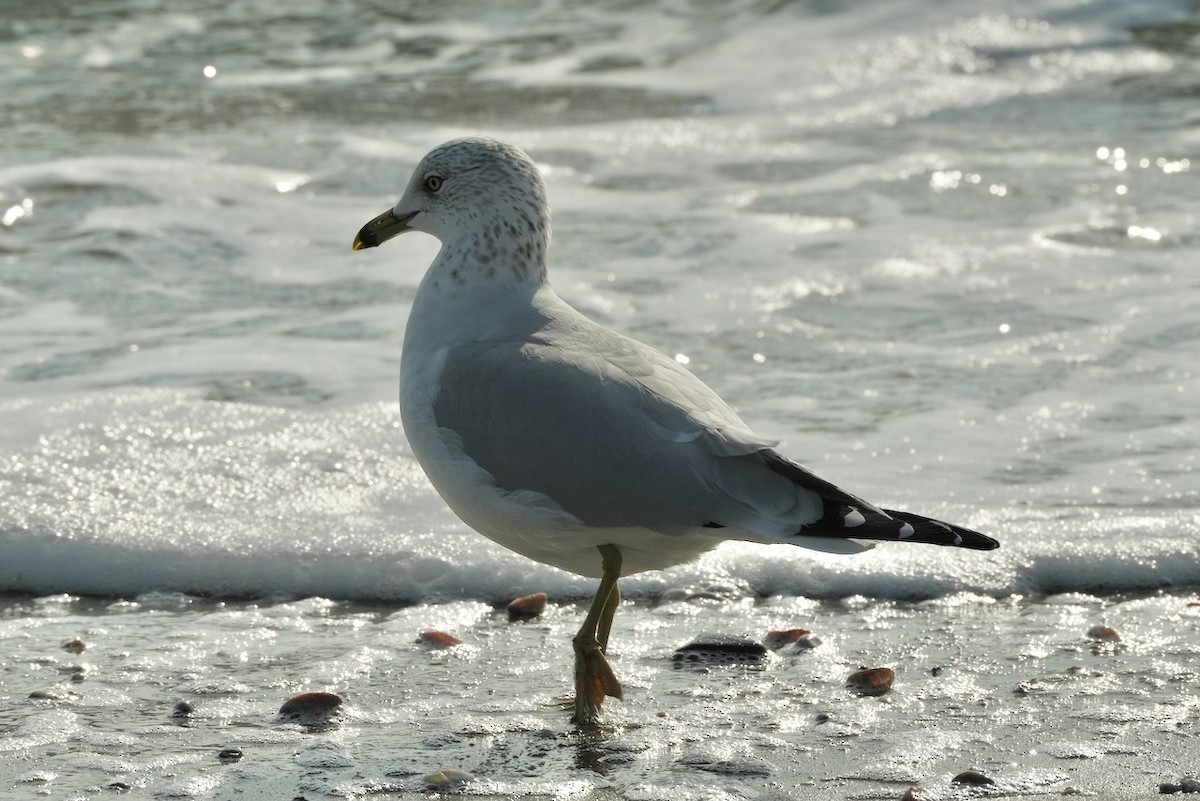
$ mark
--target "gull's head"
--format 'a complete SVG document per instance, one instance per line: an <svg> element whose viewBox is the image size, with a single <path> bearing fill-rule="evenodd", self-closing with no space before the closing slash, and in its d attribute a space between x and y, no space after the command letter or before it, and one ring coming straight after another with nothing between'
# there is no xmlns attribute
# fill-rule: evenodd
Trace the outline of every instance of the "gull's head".
<svg viewBox="0 0 1200 801"><path fill-rule="evenodd" d="M550 224L545 185L535 164L521 149L489 138L463 138L444 143L427 154L418 165L397 205L365 224L353 242L353 250L374 247L402 233L413 230L429 233L443 242L443 249L468 254L484 269L493 271L505 266L519 270L530 269L544 274L545 257L550 237Z"/></svg>

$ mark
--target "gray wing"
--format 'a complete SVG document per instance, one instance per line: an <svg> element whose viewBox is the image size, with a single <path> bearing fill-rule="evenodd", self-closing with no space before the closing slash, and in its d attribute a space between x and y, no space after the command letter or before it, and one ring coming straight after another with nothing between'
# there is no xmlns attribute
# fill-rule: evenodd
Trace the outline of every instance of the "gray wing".
<svg viewBox="0 0 1200 801"><path fill-rule="evenodd" d="M468 456L491 475L502 490L540 492L587 525L598 527L643 527L669 535L704 527L730 530L728 537L766 542L788 542L845 553L861 549L856 540L894 540L986 549L998 547L996 540L965 528L911 513L881 509L845 491L773 451L774 442L756 437L713 390L672 360L642 344L597 325L572 311L552 317L532 334L508 340L470 343L449 350L433 408L439 426L455 433Z"/></svg>
<svg viewBox="0 0 1200 801"><path fill-rule="evenodd" d="M700 380L657 351L580 318L512 340L470 343L450 349L440 379L434 409L437 424L457 435L467 455L506 489L541 492L589 526L608 527L640 526L665 533L680 533L702 526L725 527L775 540L822 518L825 512L820 496L766 465L771 442L754 436L730 408Z"/></svg>

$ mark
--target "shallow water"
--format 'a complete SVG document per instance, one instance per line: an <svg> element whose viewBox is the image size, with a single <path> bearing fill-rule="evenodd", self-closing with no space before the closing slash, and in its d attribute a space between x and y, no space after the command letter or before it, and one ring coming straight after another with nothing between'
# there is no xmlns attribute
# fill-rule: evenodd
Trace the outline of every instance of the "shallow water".
<svg viewBox="0 0 1200 801"><path fill-rule="evenodd" d="M0 792L72 798L118 781L149 797L414 794L432 769L458 766L482 777L468 791L561 797L898 797L911 782L940 787L966 766L995 774L1006 794L1153 789L1196 765L1195 592L1200 583L1195 364L1200 353L1197 205L1197 8L1193 2L863 3L612 3L396 4L370 1L176 4L43 1L6 10L0 29L0 592L12 592L0 624ZM956 520L1004 541L993 554L882 547L854 559L728 544L695 564L629 579L613 647L630 691L598 743L578 738L546 703L565 690L567 641L592 584L505 552L464 529L429 489L399 430L395 383L407 304L436 244L416 236L353 255L348 243L361 224L394 201L414 162L434 144L464 133L490 133L524 146L545 170L555 213L552 277L561 295L598 319L678 356L791 456L873 501ZM822 647L750 669L675 670L668 653L704 631L749 636L796 624L821 632ZM309 732L274 720L281 701L305 687L342 692L349 710L335 729ZM860 663L895 667L898 687L880 700L850 697L841 684ZM542 622L511 627L491 606L542 589L554 602ZM434 654L411 643L421 628L454 628L467 646ZM1086 630L1107 620L1125 640L1093 654ZM198 707L188 726L168 717L181 697ZM213 754L234 743L248 758L222 766ZM58 646L76 635L92 645L76 659Z"/></svg>

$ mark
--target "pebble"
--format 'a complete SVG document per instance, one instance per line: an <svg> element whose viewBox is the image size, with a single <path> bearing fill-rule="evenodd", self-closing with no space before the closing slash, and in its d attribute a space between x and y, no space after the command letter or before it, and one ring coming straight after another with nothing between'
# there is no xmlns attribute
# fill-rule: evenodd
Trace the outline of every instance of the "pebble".
<svg viewBox="0 0 1200 801"><path fill-rule="evenodd" d="M799 628L782 631L769 631L764 643L772 650L779 650L788 645L793 645L793 651L802 651L814 649L822 643L821 639L813 635L806 629Z"/></svg>
<svg viewBox="0 0 1200 801"><path fill-rule="evenodd" d="M238 762L242 760L244 755L240 749L235 747L221 750L218 754L218 760L224 764L229 764Z"/></svg>
<svg viewBox="0 0 1200 801"><path fill-rule="evenodd" d="M929 797L928 791L924 787L914 786L907 789L900 801L926 801Z"/></svg>
<svg viewBox="0 0 1200 801"><path fill-rule="evenodd" d="M847 678L847 686L859 694L865 696L880 696L887 693L891 688L895 678L894 671L887 667L870 668L862 667Z"/></svg>
<svg viewBox="0 0 1200 801"><path fill-rule="evenodd" d="M86 642L80 638L76 637L65 640L61 645L62 649L70 653L77 654L84 652L87 648Z"/></svg>
<svg viewBox="0 0 1200 801"><path fill-rule="evenodd" d="M195 708L189 701L181 700L175 704L172 710L171 717L186 717L195 712Z"/></svg>
<svg viewBox="0 0 1200 801"><path fill-rule="evenodd" d="M797 642L811 633L809 630L801 628L795 628L786 630L772 630L768 632L764 640L764 644L772 650L778 650L783 647Z"/></svg>
<svg viewBox="0 0 1200 801"><path fill-rule="evenodd" d="M548 596L545 592L539 592L514 599L507 606L508 617L510 621L521 621L534 619L542 614L547 604Z"/></svg>
<svg viewBox="0 0 1200 801"><path fill-rule="evenodd" d="M769 651L764 645L756 641L743 637L716 635L705 635L675 650L670 658L676 662L734 665L761 665L766 661Z"/></svg>
<svg viewBox="0 0 1200 801"><path fill-rule="evenodd" d="M958 774L951 780L951 784L967 785L972 786L980 786L995 785L995 781L982 773L974 770L967 770Z"/></svg>
<svg viewBox="0 0 1200 801"><path fill-rule="evenodd" d="M32 700L65 701L79 700L82 696L78 693L71 690L47 689L32 691L27 697Z"/></svg>
<svg viewBox="0 0 1200 801"><path fill-rule="evenodd" d="M1116 630L1109 626L1105 625L1097 625L1090 628L1087 632L1087 637L1093 640L1103 642L1121 642L1121 638Z"/></svg>
<svg viewBox="0 0 1200 801"><path fill-rule="evenodd" d="M292 697L281 706L279 713L282 716L306 725L323 725L329 723L340 708L343 702L341 697L331 692L314 691L301 693Z"/></svg>
<svg viewBox="0 0 1200 801"><path fill-rule="evenodd" d="M422 779L428 790L442 791L458 789L475 778L473 774L465 770L450 768L444 768L427 775Z"/></svg>
<svg viewBox="0 0 1200 801"><path fill-rule="evenodd" d="M449 648L461 644L461 640L446 632L438 630L430 630L419 633L417 640L418 643L432 648L439 649Z"/></svg>

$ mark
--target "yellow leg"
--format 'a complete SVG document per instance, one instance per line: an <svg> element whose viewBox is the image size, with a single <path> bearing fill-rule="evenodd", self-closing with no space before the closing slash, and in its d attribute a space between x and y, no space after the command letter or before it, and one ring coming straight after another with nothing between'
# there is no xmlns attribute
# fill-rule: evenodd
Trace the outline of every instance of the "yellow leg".
<svg viewBox="0 0 1200 801"><path fill-rule="evenodd" d="M602 559L603 572L599 587L583 624L573 641L575 656L575 713L572 720L579 725L594 725L599 719L601 705L605 697L623 698L623 691L604 655L613 619L620 597L617 585L622 560L619 550L613 545L598 546Z"/></svg>
<svg viewBox="0 0 1200 801"><path fill-rule="evenodd" d="M619 587L615 582L606 602L598 624L597 637L601 651L607 651L608 642L615 613L620 604L621 596Z"/></svg>

